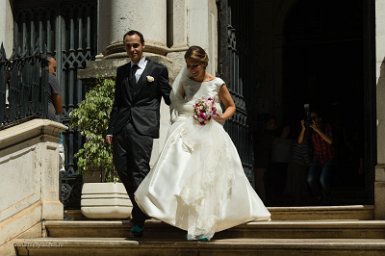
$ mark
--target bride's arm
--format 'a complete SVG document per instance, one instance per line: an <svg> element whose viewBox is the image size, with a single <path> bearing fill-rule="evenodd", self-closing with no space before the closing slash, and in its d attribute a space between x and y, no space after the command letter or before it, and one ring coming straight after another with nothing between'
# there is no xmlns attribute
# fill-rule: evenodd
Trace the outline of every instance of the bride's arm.
<svg viewBox="0 0 385 256"><path fill-rule="evenodd" d="M233 116L236 110L236 107L234 102L229 91L228 90L226 85L224 84L223 84L220 89L218 94L219 96L220 101L222 102L225 108L225 110L222 115L219 115L219 114L213 117L215 120L221 123L223 123L227 120Z"/></svg>

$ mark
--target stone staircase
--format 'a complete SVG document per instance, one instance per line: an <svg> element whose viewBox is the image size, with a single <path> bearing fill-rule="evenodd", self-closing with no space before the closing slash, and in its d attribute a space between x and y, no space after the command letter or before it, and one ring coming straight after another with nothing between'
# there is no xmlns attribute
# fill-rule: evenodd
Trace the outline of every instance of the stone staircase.
<svg viewBox="0 0 385 256"><path fill-rule="evenodd" d="M180 255L187 256L194 255L221 256L236 255L271 256L284 255L290 256L294 255L335 256L343 255L356 256L369 256L385 255L385 221L373 220L373 206L356 206L310 207L268 208L272 213L272 222L251 222L215 234L214 238L209 242L185 241L185 232L155 220L149 220L146 224L144 237L139 239L130 237L128 220L85 220L77 213L67 216L70 220L44 222L45 237L33 239L18 239L14 245L18 255L40 256L51 255L81 255L104 256L131 255L135 256L152 255Z"/></svg>

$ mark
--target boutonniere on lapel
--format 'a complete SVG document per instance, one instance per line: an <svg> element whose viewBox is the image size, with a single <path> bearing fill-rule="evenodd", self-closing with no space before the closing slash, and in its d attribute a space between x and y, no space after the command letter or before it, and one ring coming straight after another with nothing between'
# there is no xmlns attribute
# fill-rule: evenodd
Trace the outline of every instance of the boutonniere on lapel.
<svg viewBox="0 0 385 256"><path fill-rule="evenodd" d="M154 77L150 76L146 76L147 82L151 83L155 81Z"/></svg>

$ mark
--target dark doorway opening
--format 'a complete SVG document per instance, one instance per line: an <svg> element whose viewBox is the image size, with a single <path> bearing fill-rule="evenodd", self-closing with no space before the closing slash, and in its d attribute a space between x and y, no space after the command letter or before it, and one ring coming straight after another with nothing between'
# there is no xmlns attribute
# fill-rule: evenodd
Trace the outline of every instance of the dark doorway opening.
<svg viewBox="0 0 385 256"><path fill-rule="evenodd" d="M373 79L370 62L370 55L367 51L374 51L370 44L373 34L369 30L374 26L373 20L368 27L366 23L374 18L367 10L369 3L363 0L317 1L300 0L292 8L286 20L283 35L282 96L283 116L284 122L296 120L299 128L299 122L304 114L304 104L309 104L310 108L322 112L323 116L332 127L334 140L333 144L336 152L334 161L332 174L330 178L331 190L327 203L332 205L349 204L364 204L371 203L372 199L375 145L374 128L375 117L374 106L375 93Z"/></svg>

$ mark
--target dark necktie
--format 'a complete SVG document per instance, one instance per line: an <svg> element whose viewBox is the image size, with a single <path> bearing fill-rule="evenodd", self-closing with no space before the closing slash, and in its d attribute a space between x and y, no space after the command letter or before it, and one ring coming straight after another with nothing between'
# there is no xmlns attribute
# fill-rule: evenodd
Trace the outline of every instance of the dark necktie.
<svg viewBox="0 0 385 256"><path fill-rule="evenodd" d="M135 74L138 69L139 68L137 64L134 64L131 68L131 78L134 83L136 83L136 78Z"/></svg>

